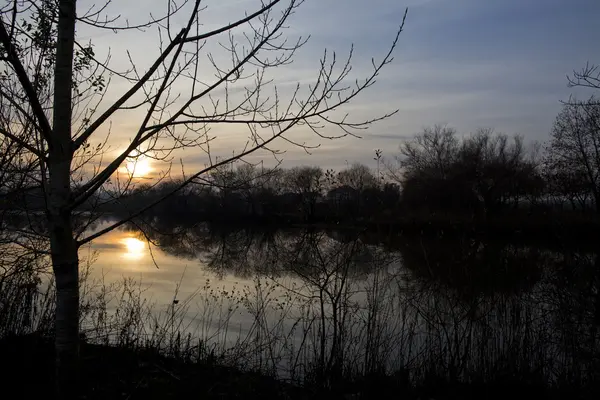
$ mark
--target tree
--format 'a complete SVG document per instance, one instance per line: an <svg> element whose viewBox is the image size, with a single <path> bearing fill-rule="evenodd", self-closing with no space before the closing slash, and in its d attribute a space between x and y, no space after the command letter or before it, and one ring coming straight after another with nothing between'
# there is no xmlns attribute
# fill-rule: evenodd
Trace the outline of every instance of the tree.
<svg viewBox="0 0 600 400"><path fill-rule="evenodd" d="M534 157L529 157L522 137L517 135L510 139L506 134L494 133L493 129L479 129L475 134L463 140L462 145L458 154L454 173L458 178L471 183L475 192L483 201L485 207L488 212L496 211L504 207L510 202L518 206L520 197L537 191L537 164L535 160L535 150L531 153Z"/></svg>
<svg viewBox="0 0 600 400"><path fill-rule="evenodd" d="M537 155L537 145L533 144L529 153L521 136L516 136L511 139L505 134L495 133L493 129L478 129L474 134L459 141L453 128L437 125L432 128L427 128L411 142L404 143L400 148L401 155L397 157L398 168L402 173L403 198L406 206L426 206L434 209L455 210L468 208L479 210L481 204L488 213L497 211L511 202L517 206L521 197L526 196L533 201L539 192L539 179Z"/></svg>
<svg viewBox="0 0 600 400"><path fill-rule="evenodd" d="M26 221L33 218L32 213L27 213L28 209L25 205L38 206L39 192L32 193L22 190L28 178L28 171L36 166L26 156L26 150L13 141L0 136L0 339L13 334L23 334L30 333L35 327L35 322L32 316L32 297L40 280L39 274L44 271L47 264L44 258L44 252L47 248L47 243L41 240L38 235L30 234L23 235L18 232ZM8 121L0 118L0 126L5 127ZM24 213L15 213L15 209Z"/></svg>
<svg viewBox="0 0 600 400"><path fill-rule="evenodd" d="M297 50L307 41L303 38L287 39L285 32L289 18L303 1L299 0L260 2L258 8L234 22L202 33L201 0L165 1L165 12L137 25L109 15L111 3L77 10L77 0L20 0L7 2L0 10L0 91L3 138L25 150L24 158L36 167L25 170L27 189L42 192L45 229L41 232L32 225L20 229L28 235L42 235L48 243L57 292L55 329L58 385L63 397L75 397L78 355L78 248L128 221L187 185L206 182L205 178L210 171L262 149L277 153L273 147L278 139L297 144L288 135L297 127L304 126L324 138L342 137L393 114L387 114L360 121L351 121L336 111L374 83L381 69L390 62L402 27L402 23L388 51L365 78L349 85L352 52L341 64L336 56L324 51L315 80L308 86L297 85L287 97L276 86L269 72L290 63ZM139 181L137 170L142 168L145 158L169 162L176 151L186 148L205 155L206 165L186 175L173 190L96 233L90 234L85 229L97 216L78 213L82 205L90 201L96 206L115 200L129 192ZM143 33L158 30L157 57L145 66L131 59L131 66L124 70L111 66L112 55L108 51L101 57L92 44L80 42L75 28L108 31L138 30ZM215 159L210 146L216 137L209 128L224 124L248 129L245 145L230 156ZM108 152L111 119L127 113L130 125L136 125L124 148L115 154ZM87 222L75 225L75 221L87 218ZM217 55L212 52L215 48L224 52ZM340 128L339 133L331 132L331 128ZM214 48L205 49L214 40Z"/></svg>
<svg viewBox="0 0 600 400"><path fill-rule="evenodd" d="M582 194L587 192L595 202L596 211L600 213L600 104L592 97L586 102L572 102L564 104L562 110L557 117L551 132L551 137L547 152L547 167L551 175L563 179L569 176L570 185L578 192L577 196L581 198Z"/></svg>
<svg viewBox="0 0 600 400"><path fill-rule="evenodd" d="M212 184L219 189L219 193L222 198L233 195L233 200L242 198L245 206L244 215L249 214L254 217L263 212L262 207L262 202L269 200L273 193L269 187L270 180L277 177L278 173L276 169L266 168L257 168L254 164L246 163L241 163L235 170L229 169L213 174L213 179ZM227 212L232 210L223 210Z"/></svg>
<svg viewBox="0 0 600 400"><path fill-rule="evenodd" d="M337 182L343 186L348 186L360 192L365 189L368 188L378 187L378 181L369 168L363 164L355 163L348 168L339 172L337 176Z"/></svg>
<svg viewBox="0 0 600 400"><path fill-rule="evenodd" d="M323 186L323 170L319 167L313 167L306 166L302 167L295 167L285 172L284 185L287 192L295 194L302 206L302 211L305 218L310 219L315 216L316 204L322 194Z"/></svg>
<svg viewBox="0 0 600 400"><path fill-rule="evenodd" d="M565 201L569 202L571 209L575 210L579 209L585 211L590 204L591 196L587 186L585 174L580 171L571 171L567 169L562 169L549 158L544 170L544 178L546 185L546 193L551 196L552 200L562 206Z"/></svg>
<svg viewBox="0 0 600 400"><path fill-rule="evenodd" d="M580 87L592 89L600 89L600 65L596 65L588 63L584 67L578 71L574 70L572 76L567 76L568 84L569 87ZM591 103L598 104L597 98Z"/></svg>
<svg viewBox="0 0 600 400"><path fill-rule="evenodd" d="M363 164L357 163L353 163L351 166L339 172L336 181L340 185L333 190L329 191L328 196L329 201L337 211L346 217L350 216L355 217L369 215L378 209L377 204L379 201L379 187L377 179L368 167Z"/></svg>
<svg viewBox="0 0 600 400"><path fill-rule="evenodd" d="M400 147L400 155L396 157L397 162L401 173L396 175L406 178L415 174L441 178L446 177L457 155L459 144L455 129L444 125L434 125L436 126L426 128L411 141L404 142Z"/></svg>

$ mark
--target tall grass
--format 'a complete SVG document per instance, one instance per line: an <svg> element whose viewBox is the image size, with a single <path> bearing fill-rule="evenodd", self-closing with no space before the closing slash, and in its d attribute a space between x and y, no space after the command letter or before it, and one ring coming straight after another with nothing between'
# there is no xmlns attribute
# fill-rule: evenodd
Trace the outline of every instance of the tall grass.
<svg viewBox="0 0 600 400"><path fill-rule="evenodd" d="M434 384L493 384L511 382L545 388L565 386L582 388L597 383L600 358L596 295L598 286L586 275L595 269L595 258L578 258L578 266L568 266L582 276L566 285L560 267L550 268L532 289L518 294L484 294L467 297L432 281L415 280L399 266L397 255L369 250L363 244L320 243L303 252L278 250L279 264L283 269L294 268L295 278L273 272L255 276L251 284L227 290L210 280L183 299L176 288L171 304L157 304L138 282L131 280L108 284L101 278L91 278L92 259L82 271L81 333L86 342L154 352L186 361L226 365L259 372L308 387L361 393L369 382L395 388ZM0 337L33 333L52 334L54 288L30 268L0 277ZM371 268L357 268L357 262L371 264Z"/></svg>
<svg viewBox="0 0 600 400"><path fill-rule="evenodd" d="M31 252L24 252L6 245L0 245L0 338L12 335L23 335L43 331L48 331L52 325L53 317L52 309L54 302L52 291L39 290L47 265L43 257Z"/></svg>

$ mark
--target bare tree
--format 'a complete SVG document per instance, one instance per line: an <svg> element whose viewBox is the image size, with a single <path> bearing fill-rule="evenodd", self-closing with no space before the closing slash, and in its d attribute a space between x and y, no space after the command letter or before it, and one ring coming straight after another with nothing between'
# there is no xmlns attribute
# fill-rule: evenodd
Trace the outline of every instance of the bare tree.
<svg viewBox="0 0 600 400"><path fill-rule="evenodd" d="M27 333L33 327L30 313L31 297L39 281L39 275L47 264L44 256L47 250L47 243L43 239L39 224L34 221L35 217L29 210L35 206L39 207L40 192L23 190L29 186L29 171L35 167L23 146L0 135L0 339L10 334ZM27 231L21 233L23 226L28 225L28 221L39 230L35 232ZM7 120L3 118L0 122L0 127L5 128ZM0 108L4 105L0 101Z"/></svg>
<svg viewBox="0 0 600 400"><path fill-rule="evenodd" d="M547 152L546 164L551 175L559 177L572 177L578 181L571 182L573 186L577 188L577 198L585 198L586 191L594 201L597 212L600 212L600 106L592 97L588 102L580 103L576 101L572 103L565 104L556 119L551 133L551 137Z"/></svg>
<svg viewBox="0 0 600 400"><path fill-rule="evenodd" d="M575 210L579 209L583 211L589 208L591 196L586 180L585 174L580 171L572 171L568 169L560 168L560 164L555 163L550 157L548 163L544 165L544 179L546 183L545 193L549 195L554 203L562 207L566 201L570 204L571 209Z"/></svg>
<svg viewBox="0 0 600 400"><path fill-rule="evenodd" d="M262 213L260 206L260 198L266 191L270 192L269 188L271 179L276 179L279 174L279 170L271 168L257 167L253 164L247 163L242 163L234 169L224 168L215 170L210 186L218 189L221 197L234 193L242 198L252 217Z"/></svg>
<svg viewBox="0 0 600 400"><path fill-rule="evenodd" d="M323 170L319 167L303 166L305 167L295 167L285 171L284 186L288 193L293 193L300 201L304 218L309 219L314 217L316 209L316 204L318 200L322 195L323 189Z"/></svg>
<svg viewBox="0 0 600 400"><path fill-rule="evenodd" d="M491 128L479 129L471 136L463 140L456 162L454 174L461 179L471 182L474 190L483 201L485 206L488 211L500 208L512 200L516 206L520 197L531 192L536 173L536 166L529 155L522 136L516 135L511 138L506 134L494 132ZM530 147L535 148L535 143Z"/></svg>
<svg viewBox="0 0 600 400"><path fill-rule="evenodd" d="M378 183L377 179L369 168L363 164L355 163L348 168L339 172L337 178L338 183L343 186L348 186L358 191L361 191L367 188L374 188L378 187Z"/></svg>
<svg viewBox="0 0 600 400"><path fill-rule="evenodd" d="M306 166L294 167L286 171L285 172L285 177L284 186L286 191L299 194L317 193L320 194L322 189L323 171L320 167Z"/></svg>
<svg viewBox="0 0 600 400"><path fill-rule="evenodd" d="M473 207L480 203L489 212L497 210L510 203L517 207L520 198L528 196L531 201L535 201L539 191L539 180L536 144L525 145L521 136L515 136L511 139L508 135L494 132L492 128L480 128L473 134L459 141L453 128L437 125L432 128L427 128L411 142L404 143L401 147L401 155L397 157L397 167L391 169L397 179L402 183L406 200L413 205L424 204L427 198L436 207L451 207L456 205Z"/></svg>
<svg viewBox="0 0 600 400"><path fill-rule="evenodd" d="M594 89L600 89L600 66L588 63L587 62L586 66L578 70L573 71L572 76L567 76L568 83L569 87L582 87Z"/></svg>
<svg viewBox="0 0 600 400"><path fill-rule="evenodd" d="M289 64L306 39L301 37L294 40L285 35L287 24L302 0L257 2L258 8L221 27L203 33L200 16L204 9L200 0L165 1L163 15L153 14L146 22L135 24L110 15L111 2L78 9L76 0L16 0L6 2L0 9L0 95L2 124L0 135L26 151L24 157L33 167L26 170L27 190L39 190L46 231L40 233L32 223L22 229L24 235L41 235L48 241L57 290L56 319L55 324L58 384L65 397L74 396L78 357L78 248L125 223L183 187L196 183L205 184L208 172L262 149L277 157L276 141L307 147L289 137L295 128L303 127L323 138L336 138L351 135L394 112L359 121L353 121L337 111L373 83L383 67L390 63L406 14L388 50L379 61L373 60L371 73L349 85L352 52L343 60L325 50L313 83L305 86L298 84L287 94L277 86L269 71ZM176 151L186 148L205 155L206 165L183 177L171 192L136 210L130 210L130 215L93 234L85 229L96 217L92 214L81 224L78 211L84 203L98 205L105 201L113 201L136 186L136 171L145 157L170 162ZM158 31L158 56L145 66L129 58L131 66L122 70L111 65L112 54L98 55L93 45L79 40L75 27L105 31L137 30L143 32ZM243 146L228 157L215 158L210 146L218 135L211 133L211 126L225 125L245 128L248 133ZM113 120L123 114L130 116L131 136L124 148L115 154L108 151L110 127ZM118 82L119 86L110 93L111 83ZM214 48L223 52L218 55L213 53Z"/></svg>
<svg viewBox="0 0 600 400"><path fill-rule="evenodd" d="M445 178L448 173L451 166L455 159L459 146L459 142L456 137L456 129L443 125L436 125L434 126L425 128L421 134L416 135L412 141L404 142L400 147L400 155L396 157L397 162L401 173L396 175L407 177L414 173L427 174L437 178Z"/></svg>

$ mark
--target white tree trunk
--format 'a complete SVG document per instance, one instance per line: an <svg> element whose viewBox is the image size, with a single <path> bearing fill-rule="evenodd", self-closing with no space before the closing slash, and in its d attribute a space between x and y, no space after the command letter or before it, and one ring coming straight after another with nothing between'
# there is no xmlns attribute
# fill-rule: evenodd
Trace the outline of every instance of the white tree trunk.
<svg viewBox="0 0 600 400"><path fill-rule="evenodd" d="M79 278L77 248L72 232L70 215L60 214L51 216L51 238L52 260L57 292L55 327L56 375L57 389L61 398L73 398L77 395L79 344L79 293L78 282Z"/></svg>
<svg viewBox="0 0 600 400"><path fill-rule="evenodd" d="M71 199L70 171L73 154L71 134L73 53L75 34L76 0L60 0L54 84L53 119L52 134L49 145L49 191L47 213L50 231L51 258L56 282L57 295L55 329L56 373L58 397L64 399L77 398L79 346L79 293L78 282L79 278L77 244L73 234L70 205Z"/></svg>

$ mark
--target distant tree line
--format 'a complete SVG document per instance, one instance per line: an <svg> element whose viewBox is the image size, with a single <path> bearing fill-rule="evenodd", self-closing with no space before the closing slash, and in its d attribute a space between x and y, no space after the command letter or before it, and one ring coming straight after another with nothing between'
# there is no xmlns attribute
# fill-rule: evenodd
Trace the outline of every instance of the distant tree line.
<svg viewBox="0 0 600 400"><path fill-rule="evenodd" d="M300 166L287 169L266 167L244 163L223 165L148 211L145 216L166 216L184 221L238 221L257 220L283 223L392 222L409 218L427 220L443 217L456 220L481 221L513 215L517 219L534 213L543 218L553 215L596 219L600 212L600 103L593 97L586 101L566 101L555 121L546 144L526 143L521 135L511 136L488 129L480 129L469 135L460 134L452 127L440 125L425 128L413 138L402 143L396 156L385 161L381 151L377 150L371 166L358 163L350 164L340 171L325 170L317 166ZM126 195L90 199L80 207L80 212L88 208L94 212L126 214L171 193L179 181L163 181L133 185ZM0 194L0 209L44 209L42 192L15 190Z"/></svg>
<svg viewBox="0 0 600 400"><path fill-rule="evenodd" d="M590 101L565 103L552 128L549 141L544 145L537 143L525 143L522 136L511 136L488 129L480 129L469 135L460 135L451 127L439 125L426 128L412 139L401 144L399 154L392 160L384 161L380 150L375 152L373 169L357 162L340 171L324 170L317 166L304 166L287 169L261 167L249 164L229 165L217 169L195 185L180 192L154 208L149 214L196 220L217 220L238 221L256 219L279 222L326 223L350 221L387 221L419 215L428 218L442 215L479 221L523 212L597 214L600 210L600 107L593 97ZM163 182L155 186L140 185L117 203L108 202L105 209L112 212L126 212L170 192L177 182Z"/></svg>
<svg viewBox="0 0 600 400"><path fill-rule="evenodd" d="M537 146L525 146L522 137L518 136L510 138L504 134L494 133L493 129L482 129L461 140L454 129L444 126L437 125L426 129L412 141L401 144L400 155L396 157L397 170L401 171L402 190L402 198L407 208L424 210L432 212L447 211L455 213L471 213L482 217L499 213L508 209L514 209L526 203L532 205L538 202L544 191L544 183L541 172Z"/></svg>
<svg viewBox="0 0 600 400"><path fill-rule="evenodd" d="M341 220L348 218L359 219L367 219L390 211L399 206L400 198L400 186L396 183L384 181L382 174L378 177L368 166L356 163L341 171L325 170L315 166L305 166L286 169L274 169L258 167L250 164L232 165L219 169L209 176L204 182L182 191L151 210L147 215L168 215L184 219L203 220L227 220L260 219L293 222L311 222ZM116 212L126 212L140 203L146 203L169 192L172 185L177 185L177 181L161 183L151 188L147 185L141 185L134 189L128 197L120 199L119 203L110 203L104 210Z"/></svg>

